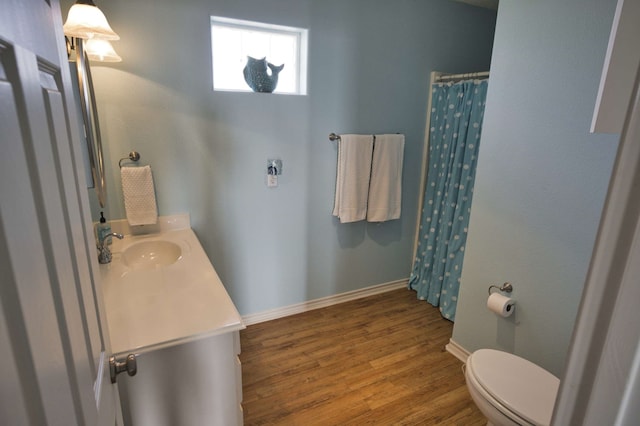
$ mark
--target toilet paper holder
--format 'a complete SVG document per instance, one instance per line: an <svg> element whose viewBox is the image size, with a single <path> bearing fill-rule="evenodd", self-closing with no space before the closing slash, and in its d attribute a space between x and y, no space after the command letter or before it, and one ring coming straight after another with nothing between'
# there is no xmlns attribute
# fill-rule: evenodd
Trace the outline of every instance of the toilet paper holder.
<svg viewBox="0 0 640 426"><path fill-rule="evenodd" d="M507 282L501 286L493 285L489 286L488 291L489 295L490 294L492 293L491 289L496 289L500 291L510 293L513 291L513 287L511 283Z"/></svg>

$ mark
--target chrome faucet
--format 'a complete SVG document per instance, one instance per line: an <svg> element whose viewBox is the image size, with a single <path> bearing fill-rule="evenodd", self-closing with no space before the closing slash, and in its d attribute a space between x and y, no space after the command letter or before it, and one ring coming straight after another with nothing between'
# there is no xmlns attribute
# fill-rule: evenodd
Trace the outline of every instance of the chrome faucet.
<svg viewBox="0 0 640 426"><path fill-rule="evenodd" d="M109 264L112 260L112 254L106 242L107 238L111 236L119 239L123 239L124 237L123 235L118 233L113 232L103 235L101 239L99 239L97 245L97 249L99 253L98 256L98 260L100 264Z"/></svg>

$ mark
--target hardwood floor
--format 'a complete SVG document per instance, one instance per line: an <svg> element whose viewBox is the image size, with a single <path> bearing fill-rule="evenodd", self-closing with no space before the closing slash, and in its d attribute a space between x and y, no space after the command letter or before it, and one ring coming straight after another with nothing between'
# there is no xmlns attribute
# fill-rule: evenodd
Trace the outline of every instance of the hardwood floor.
<svg viewBox="0 0 640 426"><path fill-rule="evenodd" d="M417 300L415 291L401 289L251 326L241 332L244 425L426 425L433 424L456 425L485 425L486 421L469 396L459 360L444 350L454 325L441 317L439 311L426 302Z"/></svg>

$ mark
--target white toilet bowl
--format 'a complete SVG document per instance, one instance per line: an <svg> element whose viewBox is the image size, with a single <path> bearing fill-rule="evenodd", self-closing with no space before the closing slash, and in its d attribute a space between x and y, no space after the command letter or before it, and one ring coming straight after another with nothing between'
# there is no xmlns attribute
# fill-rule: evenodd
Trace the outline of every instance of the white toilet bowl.
<svg viewBox="0 0 640 426"><path fill-rule="evenodd" d="M517 426L522 425L549 426L560 381L550 373L529 361L509 353L490 349L480 349L469 356L466 363L465 375L466 383L472 398L480 410L489 420L489 425L502 426Z"/></svg>

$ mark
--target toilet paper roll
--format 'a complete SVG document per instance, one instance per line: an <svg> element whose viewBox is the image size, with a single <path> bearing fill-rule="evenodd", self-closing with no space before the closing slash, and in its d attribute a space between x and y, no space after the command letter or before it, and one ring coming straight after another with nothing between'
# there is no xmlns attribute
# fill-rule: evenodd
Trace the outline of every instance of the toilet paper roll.
<svg viewBox="0 0 640 426"><path fill-rule="evenodd" d="M515 300L498 293L492 293L489 297L487 301L487 306L489 310L503 317L508 317L512 315L515 309Z"/></svg>

